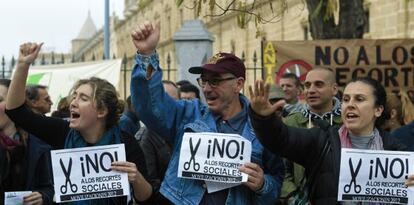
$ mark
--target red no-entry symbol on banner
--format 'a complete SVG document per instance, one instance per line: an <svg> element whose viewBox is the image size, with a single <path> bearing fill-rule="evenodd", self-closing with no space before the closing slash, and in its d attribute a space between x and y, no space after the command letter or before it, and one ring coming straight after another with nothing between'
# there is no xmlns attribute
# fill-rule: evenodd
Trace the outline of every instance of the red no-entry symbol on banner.
<svg viewBox="0 0 414 205"><path fill-rule="evenodd" d="M291 60L287 62L282 65L277 73L276 78L276 83L278 83L280 79L286 72L291 73L292 73L292 70L295 70L296 76L298 76L300 80L300 81L304 81L306 77L306 75L312 68L312 66L308 63L302 60L296 59L295 60Z"/></svg>

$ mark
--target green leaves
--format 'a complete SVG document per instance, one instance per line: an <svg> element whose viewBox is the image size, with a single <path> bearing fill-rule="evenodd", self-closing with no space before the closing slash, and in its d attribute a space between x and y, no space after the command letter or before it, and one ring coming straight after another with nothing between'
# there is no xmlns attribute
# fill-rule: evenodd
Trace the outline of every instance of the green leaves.
<svg viewBox="0 0 414 205"><path fill-rule="evenodd" d="M316 8L313 12L312 14L312 18L316 18L319 15L321 15L322 8L326 9L325 10L323 18L324 21L326 21L333 17L334 17L335 12L338 8L338 0L325 0L320 0ZM323 4L326 1L326 6L325 8Z"/></svg>
<svg viewBox="0 0 414 205"><path fill-rule="evenodd" d="M185 1L183 0L176 0L176 4L178 7L182 5L181 4Z"/></svg>
<svg viewBox="0 0 414 205"><path fill-rule="evenodd" d="M249 22L254 20L254 23L257 29L261 24L274 23L278 22L280 19L281 13L284 13L287 9L287 0L239 0L219 1L215 0L176 0L177 7L183 6L184 1L189 5L184 5L188 9L196 10L195 11L196 18L202 15L205 17L220 18L221 16L232 15L236 17L237 24L239 28L244 29L246 28ZM268 15L270 11L272 14Z"/></svg>

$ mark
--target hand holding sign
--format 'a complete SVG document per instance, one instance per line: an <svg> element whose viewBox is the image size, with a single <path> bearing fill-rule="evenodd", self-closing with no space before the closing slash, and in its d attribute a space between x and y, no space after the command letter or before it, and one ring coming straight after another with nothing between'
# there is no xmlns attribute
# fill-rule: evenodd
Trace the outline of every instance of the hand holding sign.
<svg viewBox="0 0 414 205"><path fill-rule="evenodd" d="M408 186L413 186L414 184L414 175L409 175L406 181L405 180L405 185Z"/></svg>
<svg viewBox="0 0 414 205"><path fill-rule="evenodd" d="M58 150L51 151L52 164L54 180L54 189L57 203L65 202L87 200L99 198L107 198L129 195L129 185L128 180L135 180L137 170L135 166L126 161L125 150L124 144L113 144L115 145L98 146Z"/></svg>
<svg viewBox="0 0 414 205"><path fill-rule="evenodd" d="M116 161L111 163L111 169L117 171L124 172L128 174L128 180L131 184L132 183L138 178L137 176L141 173L139 173L135 164L130 162L124 161Z"/></svg>
<svg viewBox="0 0 414 205"><path fill-rule="evenodd" d="M23 197L24 204L27 205L41 205L43 204L43 200L42 195L38 192L32 192L32 193L28 195Z"/></svg>
<svg viewBox="0 0 414 205"><path fill-rule="evenodd" d="M264 173L262 169L259 165L254 163L253 163L250 162L246 163L241 167L238 169L242 172L248 174L248 180L247 182L243 182L243 184L250 188L252 191L256 191L260 190L263 186L264 182Z"/></svg>
<svg viewBox="0 0 414 205"><path fill-rule="evenodd" d="M246 182L248 178L247 174L240 172L239 167L245 163L250 161L251 149L251 142L238 135L233 134L213 133L185 133L182 140L178 171L178 177L217 182L226 183L238 184L242 182ZM256 176L258 176L256 169L249 166L245 172L254 173L254 182L257 182L261 180L256 180Z"/></svg>
<svg viewBox="0 0 414 205"><path fill-rule="evenodd" d="M404 183L408 184L414 182L414 177L412 169L409 165L414 163L413 153L409 152L404 152L377 150L365 150L341 148L341 163L338 190L338 201L368 202L398 204L414 204L414 198L413 193L408 190Z"/></svg>

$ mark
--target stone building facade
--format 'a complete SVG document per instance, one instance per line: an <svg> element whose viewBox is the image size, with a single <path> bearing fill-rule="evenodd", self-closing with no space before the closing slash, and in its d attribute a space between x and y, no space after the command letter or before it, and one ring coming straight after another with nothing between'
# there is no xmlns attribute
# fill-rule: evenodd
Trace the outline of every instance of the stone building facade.
<svg viewBox="0 0 414 205"><path fill-rule="evenodd" d="M244 29L239 28L237 24L237 14L231 13L217 17L205 16L210 14L207 3L199 17L204 22L206 27L213 35L215 39L213 43L213 53L221 51L234 53L245 60L246 67L248 68L246 85L252 84L256 78L261 78L261 42L265 40L277 41L284 40L307 40L311 38L308 27L308 13L305 1L297 0L289 0L286 5L287 11L273 19L274 23L268 23L255 27L254 19L250 21ZM186 0L181 7L177 7L175 1L167 0L124 0L125 5L124 16L122 20L114 15L111 18L110 55L117 58L126 58L127 65L123 70L120 89L121 94L125 88L129 94L130 71L134 62L135 49L131 41L130 34L135 27L147 20L160 24L161 28L160 44L157 50L160 57L160 64L165 70L169 67L171 71L170 80L177 81L182 79L176 79L174 69L176 69L175 49L172 37L181 27L184 21L198 18L191 2ZM390 1L386 0L364 0L364 6L368 23L365 30L364 38L371 39L396 38L412 38L414 34L414 2L403 0ZM74 51L75 60L79 61L83 55L85 60L91 60L93 56L100 59L103 55L103 33L102 28L92 36ZM257 7L265 19L269 19L273 16L270 8L265 0L256 0ZM281 8L280 1L274 0L273 7L276 11ZM220 3L230 2L230 0L224 0Z"/></svg>

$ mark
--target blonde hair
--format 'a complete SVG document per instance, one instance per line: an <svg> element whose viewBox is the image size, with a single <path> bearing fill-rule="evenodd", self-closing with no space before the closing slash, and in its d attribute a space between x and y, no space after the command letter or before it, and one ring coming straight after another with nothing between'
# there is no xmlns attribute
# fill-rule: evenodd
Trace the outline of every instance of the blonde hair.
<svg viewBox="0 0 414 205"><path fill-rule="evenodd" d="M78 80L72 88L70 94L71 96L77 88L78 89L81 85L87 84L91 86L93 90L92 96L95 103L96 101L97 109L102 109L106 108L108 113L106 117L106 128L109 128L118 123L119 120L124 108L124 103L118 99L118 94L114 86L106 80L100 78L94 77L90 77L92 78Z"/></svg>
<svg viewBox="0 0 414 205"><path fill-rule="evenodd" d="M402 114L403 123L406 124L410 123L413 119L414 121L414 106L409 97L406 91L402 90L400 90L399 95L400 95Z"/></svg>
<svg viewBox="0 0 414 205"><path fill-rule="evenodd" d="M394 93L392 92L387 92L387 100L386 104L387 108L386 113L387 120L391 120L391 116L392 110L395 110L396 114L395 119L402 125L404 124L403 120L402 105L400 98Z"/></svg>

